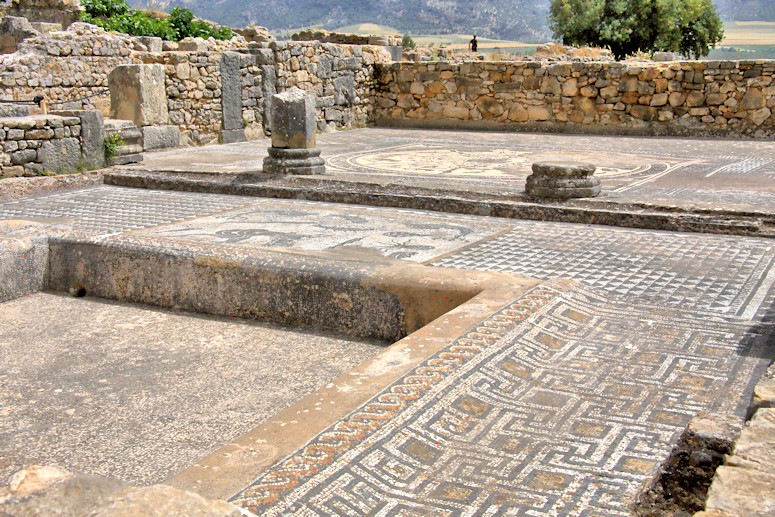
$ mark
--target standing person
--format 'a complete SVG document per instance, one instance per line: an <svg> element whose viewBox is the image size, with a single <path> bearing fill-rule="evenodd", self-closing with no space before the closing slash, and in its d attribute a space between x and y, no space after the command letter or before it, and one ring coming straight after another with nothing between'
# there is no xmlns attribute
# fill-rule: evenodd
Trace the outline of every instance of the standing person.
<svg viewBox="0 0 775 517"><path fill-rule="evenodd" d="M478 43L476 35L474 35L472 40L470 40L469 45L469 50L473 52L474 53L476 53L478 48Z"/></svg>

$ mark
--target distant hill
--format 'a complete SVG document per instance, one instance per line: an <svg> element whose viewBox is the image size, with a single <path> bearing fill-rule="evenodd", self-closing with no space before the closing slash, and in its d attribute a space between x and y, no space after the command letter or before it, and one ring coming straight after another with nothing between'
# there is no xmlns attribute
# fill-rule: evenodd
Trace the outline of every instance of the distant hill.
<svg viewBox="0 0 775 517"><path fill-rule="evenodd" d="M451 33L474 34L488 38L534 42L543 42L551 39L551 33L547 27L546 21L550 0L480 0L476 2L468 0L135 0L128 0L135 7L147 7L168 10L176 6L186 7L200 17L233 27L241 27L254 24L278 31L312 26L332 30L342 27L370 23L394 27L400 33L417 34L444 34ZM775 0L715 0L723 19L746 21L750 20L775 21Z"/></svg>

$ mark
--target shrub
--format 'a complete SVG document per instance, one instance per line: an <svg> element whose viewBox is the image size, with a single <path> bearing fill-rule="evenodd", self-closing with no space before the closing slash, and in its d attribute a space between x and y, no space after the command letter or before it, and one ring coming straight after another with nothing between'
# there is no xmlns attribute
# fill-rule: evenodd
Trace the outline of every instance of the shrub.
<svg viewBox="0 0 775 517"><path fill-rule="evenodd" d="M198 37L207 38L211 37L222 40L230 39L233 35L232 31L225 27L216 27L202 20L194 20L194 15L190 10L181 8L174 8L168 17L161 19L150 16L144 12L130 9L125 0L81 0L85 10L81 18L82 21L100 26L107 30L120 32L135 36L155 36L167 40L178 41L186 37Z"/></svg>

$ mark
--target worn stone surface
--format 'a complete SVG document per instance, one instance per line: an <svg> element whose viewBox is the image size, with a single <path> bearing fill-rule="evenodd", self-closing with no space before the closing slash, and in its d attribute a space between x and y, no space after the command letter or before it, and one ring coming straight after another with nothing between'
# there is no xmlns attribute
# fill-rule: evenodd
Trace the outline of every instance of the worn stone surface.
<svg viewBox="0 0 775 517"><path fill-rule="evenodd" d="M135 484L158 483L232 440L383 348L378 343L353 341L310 332L298 332L232 318L197 317L187 314L90 298L38 293L5 303L0 311L0 349L5 369L14 373L4 380L0 400L6 424L0 430L0 477L6 479L18 469L31 463L56 464L73 471L123 479Z"/></svg>
<svg viewBox="0 0 775 517"><path fill-rule="evenodd" d="M24 516L28 517L41 516L75 517L134 516L196 515L200 516L227 517L247 515L243 510L226 502L206 499L196 494L161 485L142 487L127 487L127 483L114 479L82 474L74 474L58 467L34 465L23 469L12 476L6 495L0 493L0 511L5 515Z"/></svg>
<svg viewBox="0 0 775 517"><path fill-rule="evenodd" d="M10 222L0 221L0 302L28 295L38 291L43 287L47 264L48 246L45 238L11 234L16 229L25 225L21 222Z"/></svg>
<svg viewBox="0 0 775 517"><path fill-rule="evenodd" d="M110 117L117 119L131 120L136 126L165 125L169 123L165 85L165 74L163 66L156 64L133 65L119 65L112 70L108 78L111 100Z"/></svg>
<svg viewBox="0 0 775 517"><path fill-rule="evenodd" d="M591 197L596 197L601 193L600 180L592 176L596 168L594 165L570 161L552 161L548 162L533 163L532 168L533 173L526 179L525 189L528 195L533 197L563 199Z"/></svg>
<svg viewBox="0 0 775 517"><path fill-rule="evenodd" d="M40 151L42 167L45 172L58 173L77 170L79 165L83 167L80 142L78 138L63 138L50 140L43 144Z"/></svg>
<svg viewBox="0 0 775 517"><path fill-rule="evenodd" d="M60 112L64 115L78 117L81 127L80 136L82 165L88 169L101 168L105 166L105 147L104 142L105 136L104 121L101 112L94 110L73 110L75 111Z"/></svg>
<svg viewBox="0 0 775 517"><path fill-rule="evenodd" d="M17 50L18 43L28 38L33 37L40 33L32 27L27 18L11 16L5 16L0 19L0 54L10 54Z"/></svg>
<svg viewBox="0 0 775 517"><path fill-rule="evenodd" d="M272 146L276 148L291 149L311 149L316 148L315 99L298 88L292 88L286 92L278 94L272 97Z"/></svg>
<svg viewBox="0 0 775 517"><path fill-rule="evenodd" d="M706 511L718 510L741 516L765 516L775 514L775 475L759 471L728 466L721 466L717 470L709 492L706 504Z"/></svg>
<svg viewBox="0 0 775 517"><path fill-rule="evenodd" d="M222 130L236 130L243 129L242 80L241 71L242 59L242 55L230 52L226 52L221 55L220 70L221 93L222 115L223 119L222 126Z"/></svg>
<svg viewBox="0 0 775 517"><path fill-rule="evenodd" d="M142 134L143 151L175 148L180 146L180 131L178 127L174 125L156 125L154 126L147 126L139 128Z"/></svg>

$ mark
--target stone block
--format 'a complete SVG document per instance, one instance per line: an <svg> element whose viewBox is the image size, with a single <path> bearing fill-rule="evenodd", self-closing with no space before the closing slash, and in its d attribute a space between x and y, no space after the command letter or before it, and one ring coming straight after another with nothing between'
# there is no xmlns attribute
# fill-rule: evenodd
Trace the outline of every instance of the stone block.
<svg viewBox="0 0 775 517"><path fill-rule="evenodd" d="M269 156L263 161L263 172L271 175L284 174L309 175L325 174L325 162L320 156L321 150L309 148L301 149L291 149L271 147L268 150Z"/></svg>
<svg viewBox="0 0 775 517"><path fill-rule="evenodd" d="M48 247L46 238L13 236L15 237L10 239L0 239L0 303L39 291L43 288L47 265ZM4 176L7 168L3 168ZM0 224L0 233L2 230L2 224ZM13 176L21 176L21 173Z"/></svg>
<svg viewBox="0 0 775 517"><path fill-rule="evenodd" d="M775 475L753 470L728 466L722 466L717 469L714 480L709 490L706 505L706 511L715 510L728 512L732 514L751 517L758 516L771 516L775 514Z"/></svg>
<svg viewBox="0 0 775 517"><path fill-rule="evenodd" d="M0 103L0 118L7 117L25 117L30 115L30 105L26 105L8 104Z"/></svg>
<svg viewBox="0 0 775 517"><path fill-rule="evenodd" d="M226 144L240 142L246 142L248 139L246 133L244 129L235 129L233 130L222 130L220 133L220 137L221 143Z"/></svg>
<svg viewBox="0 0 775 517"><path fill-rule="evenodd" d="M135 38L135 39L145 47L147 52L162 52L162 39L158 37L144 36L140 36Z"/></svg>
<svg viewBox="0 0 775 517"><path fill-rule="evenodd" d="M242 55L234 52L224 52L221 57L220 69L221 71L221 101L223 121L221 126L225 130L237 130L243 128L242 99L241 68L241 63Z"/></svg>
<svg viewBox="0 0 775 517"><path fill-rule="evenodd" d="M181 40L178 44L178 50L182 51L193 52L206 52L208 48L207 42L201 38L194 38L188 37Z"/></svg>
<svg viewBox="0 0 775 517"><path fill-rule="evenodd" d="M142 134L143 150L149 150L175 148L180 146L180 130L178 126L172 125L165 125L163 126L147 126L140 128Z"/></svg>
<svg viewBox="0 0 775 517"><path fill-rule="evenodd" d="M294 87L284 93L273 95L272 100L272 146L276 148L301 149L310 149L316 147L315 102L314 97L306 94L303 90Z"/></svg>
<svg viewBox="0 0 775 517"><path fill-rule="evenodd" d="M104 125L104 120L101 112L94 110L72 110L70 111L57 111L56 114L69 117L77 117L80 121L81 130L80 134L81 152L84 164L88 168L93 169L98 168L102 168L106 165L105 160L105 152L104 141L106 135Z"/></svg>
<svg viewBox="0 0 775 517"><path fill-rule="evenodd" d="M111 100L110 117L115 119L130 120L137 126L160 125L167 125L169 120L165 87L165 75L164 66L159 64L132 64L128 65L119 65L110 72L108 80Z"/></svg>
<svg viewBox="0 0 775 517"><path fill-rule="evenodd" d="M81 146L78 138L69 137L55 140L46 141L40 149L40 160L44 171L52 173L69 172L75 171L81 164Z"/></svg>
<svg viewBox="0 0 775 517"><path fill-rule="evenodd" d="M334 81L335 95L335 104L349 106L355 103L357 95L356 96L355 81L353 75L346 75L336 78Z"/></svg>

